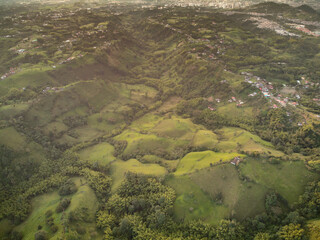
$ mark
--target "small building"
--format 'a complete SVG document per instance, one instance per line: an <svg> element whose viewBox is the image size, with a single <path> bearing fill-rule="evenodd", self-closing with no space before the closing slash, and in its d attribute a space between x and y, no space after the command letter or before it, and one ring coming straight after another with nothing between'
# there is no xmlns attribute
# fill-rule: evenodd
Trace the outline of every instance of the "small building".
<svg viewBox="0 0 320 240"><path fill-rule="evenodd" d="M267 92L262 92L264 96L264 97L269 98L270 98L270 94Z"/></svg>
<svg viewBox="0 0 320 240"><path fill-rule="evenodd" d="M241 161L242 161L244 160L239 157L241 156L238 156L234 158L230 163L233 165L238 166Z"/></svg>
<svg viewBox="0 0 320 240"><path fill-rule="evenodd" d="M208 103L209 102L213 102L214 100L212 96L211 96L207 98Z"/></svg>

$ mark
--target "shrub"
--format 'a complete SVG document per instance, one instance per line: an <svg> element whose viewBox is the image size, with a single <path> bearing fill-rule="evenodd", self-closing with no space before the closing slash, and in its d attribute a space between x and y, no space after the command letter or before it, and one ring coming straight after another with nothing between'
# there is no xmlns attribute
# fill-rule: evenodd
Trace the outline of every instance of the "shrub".
<svg viewBox="0 0 320 240"><path fill-rule="evenodd" d="M64 199L60 201L60 202L56 209L56 212L59 213L63 211L68 208L69 204L70 206L71 200L68 198L64 198Z"/></svg>
<svg viewBox="0 0 320 240"><path fill-rule="evenodd" d="M35 233L35 240L46 240L48 239L48 235L46 231L42 230L41 230Z"/></svg>
<svg viewBox="0 0 320 240"><path fill-rule="evenodd" d="M74 182L70 179L64 183L60 188L59 191L59 195L62 196L69 195L76 192L77 190L77 188Z"/></svg>

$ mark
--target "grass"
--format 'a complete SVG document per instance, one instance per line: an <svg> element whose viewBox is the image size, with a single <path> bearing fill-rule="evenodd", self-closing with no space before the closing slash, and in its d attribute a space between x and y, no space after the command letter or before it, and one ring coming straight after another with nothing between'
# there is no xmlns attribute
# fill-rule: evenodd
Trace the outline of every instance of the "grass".
<svg viewBox="0 0 320 240"><path fill-rule="evenodd" d="M170 172L175 171L177 166L179 162L179 160L167 160L162 158L155 155L144 155L140 161L143 163L155 163L160 165L164 167Z"/></svg>
<svg viewBox="0 0 320 240"><path fill-rule="evenodd" d="M191 175L191 179L203 190L208 193L211 198L218 201L222 199L224 204L230 208L230 210L234 208L239 198L240 190L242 184L237 171L236 171L235 167L230 164L226 164L218 166L209 169L200 171Z"/></svg>
<svg viewBox="0 0 320 240"><path fill-rule="evenodd" d="M192 144L195 147L200 147L204 148L211 149L217 146L218 141L218 137L216 134L209 130L198 130L193 139Z"/></svg>
<svg viewBox="0 0 320 240"><path fill-rule="evenodd" d="M193 137L193 133L200 127L194 124L193 124L191 120L190 119L186 119L178 118L173 116L172 118L162 120L158 125L153 128L152 132L157 134L159 136L171 138L180 138L185 137L185 139L190 139ZM188 137L184 135L189 134Z"/></svg>
<svg viewBox="0 0 320 240"><path fill-rule="evenodd" d="M148 105L152 103L157 94L158 91L155 89L151 87L141 84L137 84L133 85L129 84L124 84L121 86L127 90L126 93L127 95L131 100L146 104Z"/></svg>
<svg viewBox="0 0 320 240"><path fill-rule="evenodd" d="M248 177L255 182L270 189L273 189L285 198L288 202L291 205L298 200L298 196L302 194L307 183L314 180L319 179L318 175L307 170L307 169L302 161L281 162L278 164L272 164L262 160L249 158L245 163L240 165L240 170L242 174Z"/></svg>
<svg viewBox="0 0 320 240"><path fill-rule="evenodd" d="M38 126L42 126L46 125L57 118L62 118L72 115L77 115L79 114L84 115L88 114L89 108L96 110L99 110L111 101L117 98L117 90L111 83L107 84L102 81L97 80L95 81L90 81L74 83L67 86L64 91L42 95L40 100L30 109L26 115L26 120Z"/></svg>
<svg viewBox="0 0 320 240"><path fill-rule="evenodd" d="M19 103L21 104L7 105L0 107L0 120L7 120L11 119L20 114L26 111L30 106L28 103Z"/></svg>
<svg viewBox="0 0 320 240"><path fill-rule="evenodd" d="M118 160L112 163L111 166L111 176L113 181L112 190L118 189L116 188L120 186L120 185L125 176L125 172L130 172L148 175L155 176L164 176L167 172L167 170L163 167L157 164L144 164L135 159L131 159L127 161Z"/></svg>
<svg viewBox="0 0 320 240"><path fill-rule="evenodd" d="M223 74L224 79L228 81L232 87L236 89L241 86L241 84L243 81L243 76L239 75L236 74L228 71L225 71ZM230 97L231 99L231 96Z"/></svg>
<svg viewBox="0 0 320 240"><path fill-rule="evenodd" d="M217 133L218 138L219 142L216 146L219 150L225 152L234 151L235 149L244 151L266 153L270 155L276 156L280 156L284 155L283 153L274 149L273 145L269 142L263 140L259 137L245 130L238 128L229 127L225 127L220 130Z"/></svg>
<svg viewBox="0 0 320 240"><path fill-rule="evenodd" d="M14 127L9 127L0 130L0 144L2 144L16 151L24 151L27 145L27 141L26 138L17 132Z"/></svg>
<svg viewBox="0 0 320 240"><path fill-rule="evenodd" d="M217 109L217 112L224 116L225 118L230 119L246 119L251 120L253 115L252 110L253 112L253 108L251 107L242 107L238 108L236 105L236 103L227 103L226 105L222 106Z"/></svg>
<svg viewBox="0 0 320 240"><path fill-rule="evenodd" d="M228 208L228 216L234 217L239 220L243 220L247 217L252 217L265 211L264 204L264 199L268 189L257 184L243 182L240 178L236 168L230 164L225 164L202 170L196 173L193 173L190 177L198 187L208 194L212 200L219 202Z"/></svg>
<svg viewBox="0 0 320 240"><path fill-rule="evenodd" d="M59 135L64 132L68 130L68 125L67 127L64 123L60 122L52 122L50 123L43 128L44 133L48 136L51 131L54 135Z"/></svg>
<svg viewBox="0 0 320 240"><path fill-rule="evenodd" d="M220 220L228 216L229 211L227 207L222 205L219 205L212 201L210 197L206 194L187 176L174 176L172 175L166 179L166 184L170 186L175 189L177 196L174 205L174 214L178 220L184 220L189 221L201 219L208 223L214 224L218 224Z"/></svg>
<svg viewBox="0 0 320 240"><path fill-rule="evenodd" d="M9 77L4 80L0 81L0 96L4 95L8 92L10 88L22 88L28 86L38 87L40 86L44 87L48 85L54 81L44 70L48 68L40 69L42 68L35 68L33 69L26 69L13 75Z"/></svg>
<svg viewBox="0 0 320 240"><path fill-rule="evenodd" d="M203 129L203 127L192 123L190 119L184 119L174 116L169 117L167 116L164 117L153 113L149 113L133 122L128 129L123 132L114 138L117 140L125 140L128 144L123 154L129 156L134 156L137 154L142 155L155 155L162 156L163 152L169 155L174 155L182 149L189 145L193 138L195 133L199 129Z"/></svg>
<svg viewBox="0 0 320 240"><path fill-rule="evenodd" d="M5 239L5 236L12 230L14 226L11 221L8 220L8 219L4 219L0 221L0 239Z"/></svg>
<svg viewBox="0 0 320 240"><path fill-rule="evenodd" d="M91 126L80 126L82 127L75 128L74 131L78 136L79 134L78 140L81 142L89 141L94 139L103 135L104 133L95 129L90 127Z"/></svg>
<svg viewBox="0 0 320 240"><path fill-rule="evenodd" d="M268 191L269 190L265 187L261 185L253 183L243 183L240 189L239 196L237 203L235 205L233 215L234 215L236 219L241 221L244 220L249 217L251 218L265 211L265 197Z"/></svg>
<svg viewBox="0 0 320 240"><path fill-rule="evenodd" d="M239 44L243 43L243 41L239 35L239 33L238 29L236 30L231 31L227 32L224 32L220 33L221 36L229 40L235 42L233 43Z"/></svg>
<svg viewBox="0 0 320 240"><path fill-rule="evenodd" d="M105 82L101 80L91 80L89 81L80 81L71 83L63 87L64 91L56 92L51 92L45 95L42 95L40 100L31 107L26 114L26 121L31 125L38 126L42 126L45 134L49 135L53 130L56 136L60 136L69 129L62 123L64 118L71 116L87 116L88 126L84 126L73 129L74 134L70 135L65 134L59 139L55 139L59 143L65 143L72 144L92 140L92 139L109 133L116 128L121 126L124 122L126 113L132 109L127 104L131 102L140 101L145 104L147 100L151 103L158 92L154 89L141 84L135 85L122 84L109 82ZM140 96L138 100L131 100L133 95Z"/></svg>
<svg viewBox="0 0 320 240"><path fill-rule="evenodd" d="M100 113L102 112L94 114L93 114L88 117L88 124L90 127L103 132L109 132L118 127L124 122L124 118L121 114L109 112Z"/></svg>
<svg viewBox="0 0 320 240"><path fill-rule="evenodd" d="M58 239L63 237L63 227L62 225L65 220L64 220L70 212L78 208L83 207L88 208L88 214L89 212L88 220L90 221L81 223L82 226L86 228L87 232L84 236L85 239L91 239L89 233L90 229L95 227L94 221L95 213L98 208L98 202L96 197L92 189L86 184L84 179L74 178L74 181L78 187L78 191L72 195L70 195L71 199L71 203L69 207L62 213L56 213L55 210L58 205L61 198L57 191L41 195L37 197L32 200L32 212L28 219L20 225L15 228L17 230L22 232L26 240L34 240L34 235L37 231L39 224L43 227L42 229L48 232L51 239ZM45 222L45 213L49 210L53 210L53 216L54 222L58 227L58 232L54 234L51 232L48 226ZM102 236L98 235L97 239L102 239Z"/></svg>
<svg viewBox="0 0 320 240"><path fill-rule="evenodd" d="M79 152L80 158L82 160L91 162L95 163L96 162L100 165L104 166L115 160L115 157L113 156L114 148L113 146L107 143L100 143L93 146L84 149Z"/></svg>
<svg viewBox="0 0 320 240"><path fill-rule="evenodd" d="M171 97L163 103L157 110L157 112L166 112L170 111L176 107L177 105L181 100L181 98L179 97Z"/></svg>
<svg viewBox="0 0 320 240"><path fill-rule="evenodd" d="M104 135L104 133L95 129L90 127L90 126L85 125L85 126L78 127L71 130L72 133L66 133L62 135L59 139L56 139L56 142L60 144L65 144L72 145L85 142L90 141L96 138L100 137Z"/></svg>
<svg viewBox="0 0 320 240"><path fill-rule="evenodd" d="M156 155L165 152L169 154L176 150L175 149L184 147L190 141L184 140L177 140L161 137L159 137L154 134L143 134L130 130L126 130L119 135L114 138L117 140L127 140L128 144L123 154L127 156L138 154L141 155L149 155L151 154Z"/></svg>
<svg viewBox="0 0 320 240"><path fill-rule="evenodd" d="M153 129L159 122L163 120L163 118L162 116L150 113L149 113L136 120L130 125L130 129L137 131L149 131Z"/></svg>
<svg viewBox="0 0 320 240"><path fill-rule="evenodd" d="M24 136L17 132L14 127L10 127L8 128L0 129L0 144L2 144L14 151L21 153L22 153L19 157L14 159L13 161L20 162L24 162L26 157L27 157L40 164L41 162L45 157L45 151L42 147L42 146L32 141L30 141Z"/></svg>
<svg viewBox="0 0 320 240"><path fill-rule="evenodd" d="M209 167L212 164L227 162L233 159L234 157L239 156L244 156L237 153L219 153L211 151L204 151L202 152L191 152L181 159L177 167L177 172L176 170L175 175L181 175L194 172L201 169Z"/></svg>

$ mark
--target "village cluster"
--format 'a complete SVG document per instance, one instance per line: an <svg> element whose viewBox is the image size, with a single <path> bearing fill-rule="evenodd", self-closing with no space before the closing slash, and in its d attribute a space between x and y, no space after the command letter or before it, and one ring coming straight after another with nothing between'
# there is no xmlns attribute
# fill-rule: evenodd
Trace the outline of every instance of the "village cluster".
<svg viewBox="0 0 320 240"><path fill-rule="evenodd" d="M19 70L20 72L20 68L10 68L10 70L6 73L1 76L1 80L3 80L12 75L18 72Z"/></svg>
<svg viewBox="0 0 320 240"><path fill-rule="evenodd" d="M287 36L296 37L300 37L300 35L286 30L277 22L268 19L268 17L272 16L271 14L252 12L229 11L227 11L223 14L230 15L237 14L241 14L250 15L251 17L247 19L243 20L246 22L247 21L255 22L254 23L258 28L263 29L267 29L275 32L280 35ZM304 21L297 19L286 19L286 21L285 25L289 26L291 28L312 36L318 37L320 36L320 22ZM313 26L319 28L319 30L316 31L312 31L307 28L306 25ZM284 17L280 15L278 18L279 19L283 21Z"/></svg>
<svg viewBox="0 0 320 240"><path fill-rule="evenodd" d="M298 101L302 98L296 91L294 87L291 89L294 89L294 93L292 97L284 96L279 93L275 93L273 85L271 82L267 82L266 80L247 72L240 72L244 77L244 82L251 84L251 86L257 88L258 91L254 91L253 93L248 94L248 97L254 97L258 95L258 92L268 100L271 105L270 107L274 109L281 107L285 108L289 105L290 106L295 107L299 105ZM306 80L303 76L302 79L297 81L297 86L300 87L307 88L311 85L320 85ZM229 103L235 103L238 108L243 106L245 103L241 99L237 99L233 96L226 101ZM223 101L219 98L214 99L212 96L206 99L210 103L214 102L220 103ZM218 110L209 103L208 109L212 111ZM320 98L312 98L313 101L320 105ZM298 126L302 126L307 122L305 120L297 123ZM291 116L291 113L287 111L287 117ZM221 83L226 83L228 80L222 80ZM284 83L282 88L288 88ZM316 115L319 119L320 115Z"/></svg>

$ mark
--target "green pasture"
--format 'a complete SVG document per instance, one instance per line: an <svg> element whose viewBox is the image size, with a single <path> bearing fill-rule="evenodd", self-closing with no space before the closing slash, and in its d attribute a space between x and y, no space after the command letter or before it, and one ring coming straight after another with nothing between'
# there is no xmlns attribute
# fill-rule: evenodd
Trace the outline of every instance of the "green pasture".
<svg viewBox="0 0 320 240"><path fill-rule="evenodd" d="M218 137L216 134L209 130L198 130L195 135L192 141L192 145L196 147L211 149L217 146L218 141Z"/></svg>
<svg viewBox="0 0 320 240"><path fill-rule="evenodd" d="M62 213L56 213L55 210L59 203L61 198L57 191L52 192L48 193L35 197L32 201L32 211L30 215L27 220L14 229L18 231L21 231L23 235L25 240L33 240L35 234L38 230L38 226L42 226L42 229L48 232L50 239L59 239L64 237L63 225L70 212L80 208L87 208L88 216L86 222L81 222L81 224L86 230L85 236L83 234L84 239L93 239L89 237L91 236L90 232L95 231L95 225L94 221L96 212L98 208L98 202L96 197L92 189L86 183L85 179L81 178L74 178L74 182L75 182L78 188L77 192L67 197L71 197L71 203L69 207ZM45 214L50 209L53 213L52 217L54 220L54 224L58 226L58 230L55 234L51 231L45 220L46 219ZM94 239L101 239L101 235L98 234L96 238L92 238Z"/></svg>
<svg viewBox="0 0 320 240"><path fill-rule="evenodd" d="M206 222L214 224L218 224L220 220L228 216L228 207L216 203L204 192L187 176L176 176L170 175L166 180L166 184L172 187L176 192L177 196L174 205L174 211L175 217L179 220L191 221L194 220L201 219Z"/></svg>
<svg viewBox="0 0 320 240"><path fill-rule="evenodd" d="M154 127L151 132L156 133L158 136L165 137L169 138L192 139L193 135L196 130L200 128L200 127L192 123L191 119L186 119L178 118L174 116L173 115L170 119L166 119L162 120L159 124Z"/></svg>
<svg viewBox="0 0 320 240"><path fill-rule="evenodd" d="M248 177L253 181L269 189L273 189L281 195L287 200L290 205L297 201L299 196L304 192L304 189L308 182L319 179L318 175L312 172L308 171L304 164L304 162L300 161L293 161L281 162L277 164L272 164L264 160L248 158L244 164L240 164L240 173Z"/></svg>
<svg viewBox="0 0 320 240"><path fill-rule="evenodd" d="M155 163L160 165L164 167L170 172L175 171L177 166L179 162L179 160L167 160L162 158L155 155L144 155L140 160L140 162L145 163Z"/></svg>
<svg viewBox="0 0 320 240"><path fill-rule="evenodd" d="M264 201L267 191L266 187L253 183L248 183L241 180L235 167L229 163L202 170L198 172L191 174L190 177L193 181L201 189L209 195L211 199L227 207L229 216L237 218L238 220L242 220L248 217L252 217L265 211L264 205Z"/></svg>
<svg viewBox="0 0 320 240"><path fill-rule="evenodd" d="M245 130L238 128L228 127L224 127L216 132L218 139L218 144L215 146L221 151L227 152L236 150L238 151L243 150L241 151L255 152L266 153L270 155L277 156L282 156L283 153L274 149L273 145L269 142L263 140L258 136L251 133Z"/></svg>
<svg viewBox="0 0 320 240"><path fill-rule="evenodd" d="M184 157L181 159L174 174L177 175L181 175L194 172L201 169L210 167L210 166L214 164L227 162L232 160L235 157L239 156L243 157L245 155L240 155L237 153L224 153L209 151L204 151L202 152L193 152L189 153Z"/></svg>
<svg viewBox="0 0 320 240"><path fill-rule="evenodd" d="M84 149L79 152L80 159L84 161L88 161L92 163L97 163L104 166L108 164L116 159L113 155L114 149L114 147L108 143L104 142L89 147Z"/></svg>
<svg viewBox="0 0 320 240"><path fill-rule="evenodd" d="M112 190L116 190L124 179L127 172L129 172L147 175L161 177L159 176L164 176L167 172L167 170L163 167L157 164L144 164L135 159L131 159L127 161L118 160L112 163L110 173L111 171L111 176L113 181Z"/></svg>
<svg viewBox="0 0 320 240"><path fill-rule="evenodd" d="M18 115L22 114L23 112L27 111L30 106L30 104L26 103L18 103L20 104L5 105L0 107L0 120L9 120L13 118Z"/></svg>

